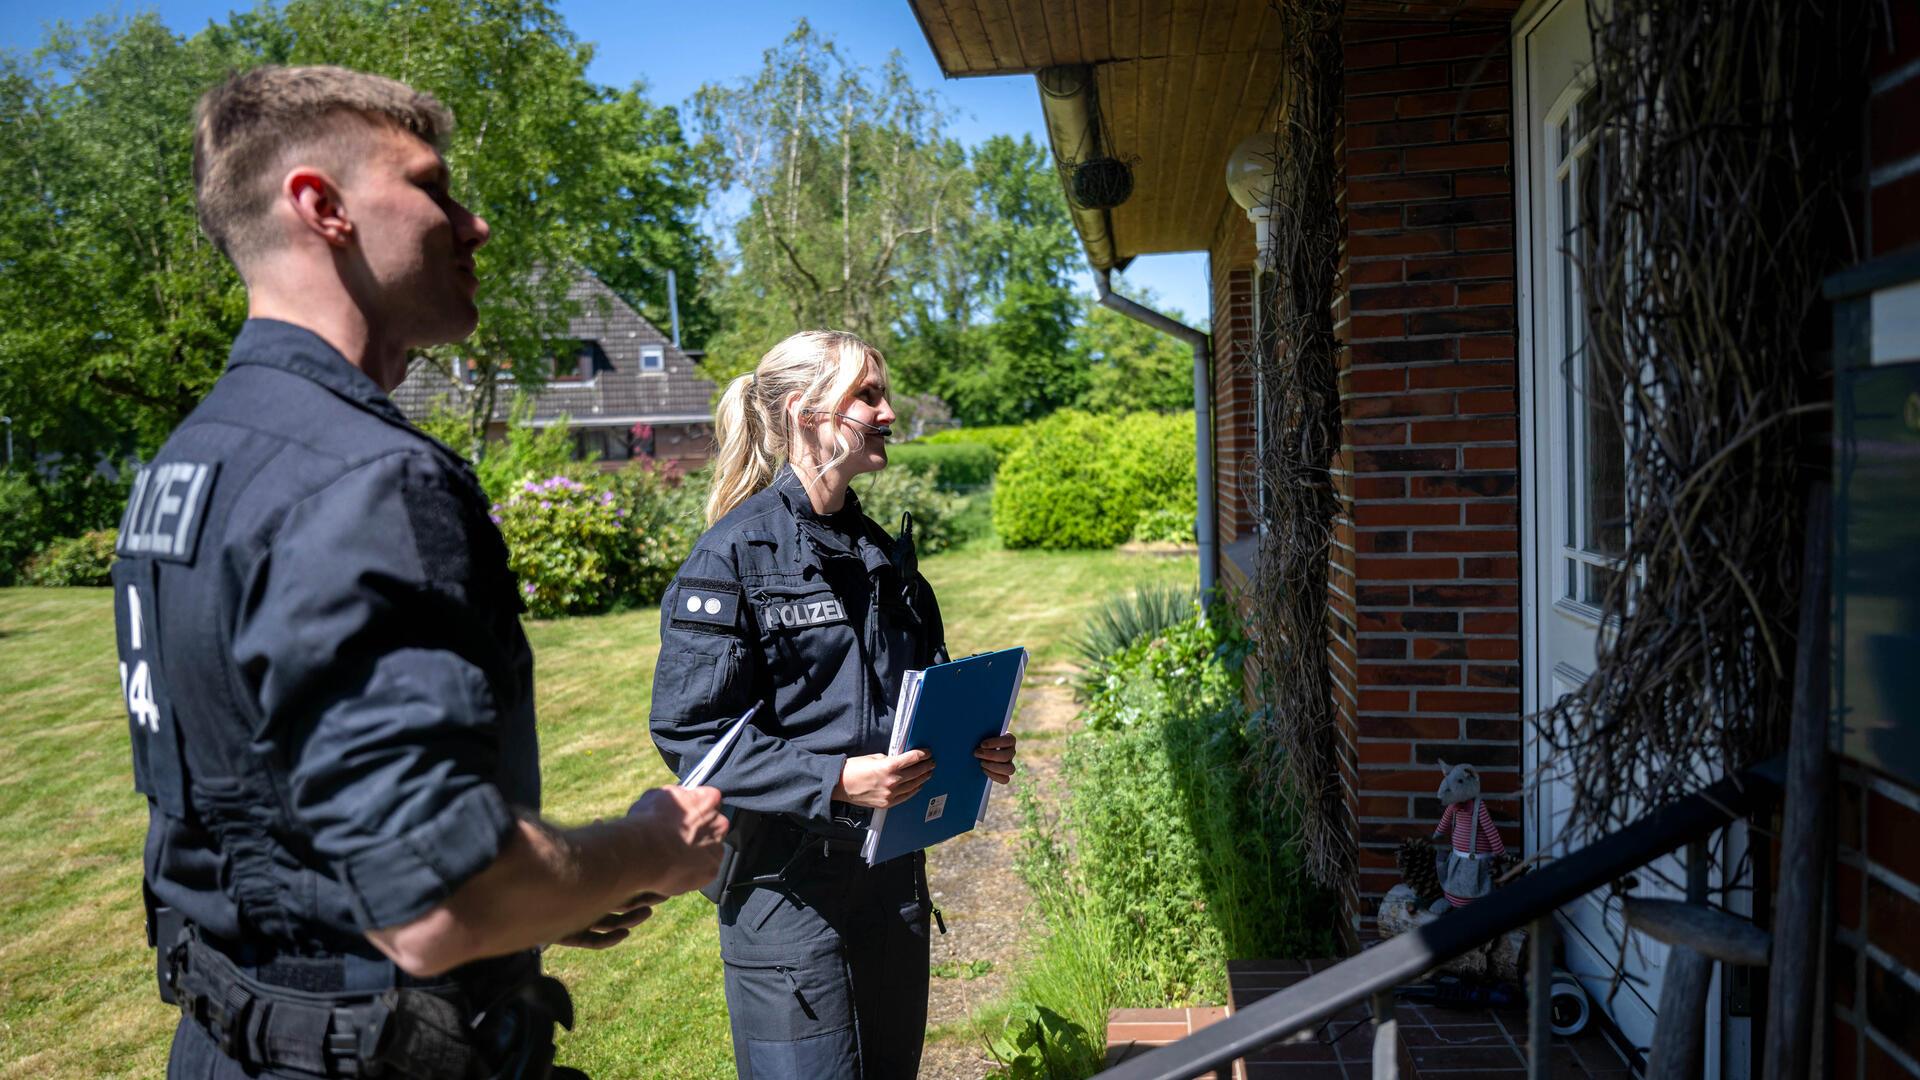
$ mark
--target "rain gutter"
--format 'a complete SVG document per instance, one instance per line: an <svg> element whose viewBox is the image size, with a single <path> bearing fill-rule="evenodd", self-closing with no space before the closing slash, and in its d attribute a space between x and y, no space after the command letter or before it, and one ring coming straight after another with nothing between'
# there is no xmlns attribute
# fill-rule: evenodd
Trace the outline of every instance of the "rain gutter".
<svg viewBox="0 0 1920 1080"><path fill-rule="evenodd" d="M1073 201L1068 168L1099 153L1099 136L1093 101L1094 73L1092 65L1076 64L1044 67L1035 76L1049 139L1072 222L1095 269L1123 269L1129 260L1120 260L1114 243L1110 211L1082 208Z"/></svg>

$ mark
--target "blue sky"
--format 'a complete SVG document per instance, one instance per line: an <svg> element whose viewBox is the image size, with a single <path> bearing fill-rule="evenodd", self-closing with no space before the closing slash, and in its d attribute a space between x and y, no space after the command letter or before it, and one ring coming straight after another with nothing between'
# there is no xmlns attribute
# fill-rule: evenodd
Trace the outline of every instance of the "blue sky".
<svg viewBox="0 0 1920 1080"><path fill-rule="evenodd" d="M1036 89L1029 75L951 80L943 78L906 0L844 0L812 9L768 0L556 0L575 35L596 45L591 74L598 81L619 86L644 80L654 101L680 104L703 82L733 82L758 70L763 50L779 41L802 14L861 63L877 63L896 48L919 85L937 87L953 113L949 131L969 145L1001 132L1045 141ZM45 22L56 19L82 21L100 13L129 14L152 10L174 31L190 34L241 6L229 0L150 0L126 3L54 2L0 2L0 47L29 49L39 42ZM1208 308L1204 254L1150 256L1138 260L1118 284L1129 294L1150 288L1162 306L1203 319Z"/></svg>

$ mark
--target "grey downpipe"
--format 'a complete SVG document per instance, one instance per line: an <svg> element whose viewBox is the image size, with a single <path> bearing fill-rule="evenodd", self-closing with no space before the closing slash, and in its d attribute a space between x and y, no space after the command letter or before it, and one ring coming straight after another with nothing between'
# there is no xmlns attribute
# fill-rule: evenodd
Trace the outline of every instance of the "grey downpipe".
<svg viewBox="0 0 1920 1080"><path fill-rule="evenodd" d="M1092 270L1098 301L1104 306L1161 332L1187 342L1192 347L1195 406L1195 430L1196 478L1198 493L1196 536L1200 554L1200 586L1203 597L1211 597L1217 583L1217 547L1215 517L1213 444L1211 424L1210 336L1112 291L1109 271L1093 265Z"/></svg>

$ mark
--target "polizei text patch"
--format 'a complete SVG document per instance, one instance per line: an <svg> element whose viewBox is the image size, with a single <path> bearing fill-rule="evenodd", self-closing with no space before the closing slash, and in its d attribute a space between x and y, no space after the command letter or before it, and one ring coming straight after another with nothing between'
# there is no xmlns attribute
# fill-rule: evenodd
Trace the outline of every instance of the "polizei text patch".
<svg viewBox="0 0 1920 1080"><path fill-rule="evenodd" d="M759 609L763 630L816 626L847 621L844 604L836 597L817 600L763 604Z"/></svg>

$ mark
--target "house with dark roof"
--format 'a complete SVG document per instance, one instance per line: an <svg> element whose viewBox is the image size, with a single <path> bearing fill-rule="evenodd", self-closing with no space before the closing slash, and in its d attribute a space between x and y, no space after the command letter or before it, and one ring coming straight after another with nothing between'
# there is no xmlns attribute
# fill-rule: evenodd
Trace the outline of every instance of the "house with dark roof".
<svg viewBox="0 0 1920 1080"><path fill-rule="evenodd" d="M533 397L532 426L567 425L581 457L592 454L603 463L622 463L635 458L669 459L690 468L703 463L713 455L713 383L696 372L697 354L684 350L593 274L581 269L569 289L569 299L580 307L547 363L554 365L545 384ZM425 415L440 398L459 409L473 390L470 381L453 382L437 364L417 359L391 397L409 416ZM503 432L516 395L501 388L487 432L491 438Z"/></svg>

